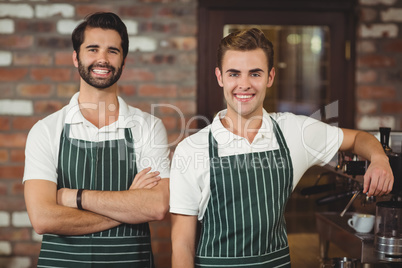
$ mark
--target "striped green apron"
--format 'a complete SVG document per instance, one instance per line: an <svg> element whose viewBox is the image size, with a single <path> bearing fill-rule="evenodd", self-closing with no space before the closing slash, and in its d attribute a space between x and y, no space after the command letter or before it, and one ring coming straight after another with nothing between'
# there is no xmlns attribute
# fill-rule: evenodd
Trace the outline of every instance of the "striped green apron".
<svg viewBox="0 0 402 268"><path fill-rule="evenodd" d="M154 267L151 247L150 234L148 223L141 224L124 224L105 231L79 236L69 236L47 235L43 236L42 246L38 262L38 267L132 267ZM132 133L129 128L125 128L125 139L100 142L92 142L69 138L70 125L66 124L61 135L58 165L58 188L84 189L108 191L123 191L129 188L137 172Z"/></svg>
<svg viewBox="0 0 402 268"><path fill-rule="evenodd" d="M275 135L279 146L278 150L222 157L218 157L218 144L210 131L209 135L210 175L210 185L211 195L203 219L200 239L195 260L196 267L290 267L290 260L284 215L285 205L292 191L293 169L288 147L282 133L276 122L271 118Z"/></svg>

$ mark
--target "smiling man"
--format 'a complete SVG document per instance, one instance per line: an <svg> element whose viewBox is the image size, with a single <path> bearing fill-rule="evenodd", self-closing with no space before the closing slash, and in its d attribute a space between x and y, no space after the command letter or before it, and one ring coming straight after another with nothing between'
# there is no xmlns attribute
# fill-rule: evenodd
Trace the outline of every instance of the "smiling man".
<svg viewBox="0 0 402 268"><path fill-rule="evenodd" d="M72 33L73 49L73 61L81 77L79 92L74 95L68 105L36 123L29 133L26 146L26 157L24 177L26 205L31 222L36 232L43 235L42 246L37 267L154 267L148 222L163 219L168 209L169 196L168 181L170 163L166 132L161 120L126 104L118 95L117 83L124 68L129 45L126 27L119 17L112 13L95 13L84 20Z"/></svg>
<svg viewBox="0 0 402 268"><path fill-rule="evenodd" d="M269 113L262 108L267 88L272 86L275 75L273 64L273 45L259 29L252 29L232 33L222 39L218 49L217 67L215 71L218 83L222 87L228 108L218 113L211 124L197 133L183 140L176 148L172 162L170 181L170 208L172 223L172 267L291 267L284 214L286 203L292 191L306 170L314 165L321 165L330 161L338 150L349 150L371 161L364 180L364 192L370 195L382 195L390 192L393 184L393 176L388 160L379 142L370 134L354 130L342 129L327 125L314 119L289 113ZM199 239L197 237L197 221L201 221L202 227Z"/></svg>

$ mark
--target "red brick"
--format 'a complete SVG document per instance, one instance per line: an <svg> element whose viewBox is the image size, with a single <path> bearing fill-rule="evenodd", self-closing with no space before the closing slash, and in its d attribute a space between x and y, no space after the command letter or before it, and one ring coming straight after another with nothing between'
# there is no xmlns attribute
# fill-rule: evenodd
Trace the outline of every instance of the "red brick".
<svg viewBox="0 0 402 268"><path fill-rule="evenodd" d="M175 83L185 81L195 81L195 75L196 77L195 71L191 70L181 70L169 68L164 69L157 72L157 79L158 81L162 81L175 82Z"/></svg>
<svg viewBox="0 0 402 268"><path fill-rule="evenodd" d="M18 81L23 79L28 73L28 69L24 68L0 68L0 82L5 82Z"/></svg>
<svg viewBox="0 0 402 268"><path fill-rule="evenodd" d="M13 196L23 196L24 194L24 183L23 185L22 180L18 179L17 181L16 179L16 182L12 184L12 188L11 193L12 191Z"/></svg>
<svg viewBox="0 0 402 268"><path fill-rule="evenodd" d="M394 114L402 114L402 101L387 101L382 103L382 109L381 109L383 113Z"/></svg>
<svg viewBox="0 0 402 268"><path fill-rule="evenodd" d="M61 37L57 36L55 37L38 37L37 40L37 44L39 48L44 49L48 49L52 50L56 48L59 50L68 49L72 49L71 41L70 37Z"/></svg>
<svg viewBox="0 0 402 268"><path fill-rule="evenodd" d="M26 241L30 240L31 236L31 228L14 228L8 227L10 228L0 228L0 240L5 241Z"/></svg>
<svg viewBox="0 0 402 268"><path fill-rule="evenodd" d="M34 105L34 108L35 114L50 114L57 111L61 109L65 104L59 101L36 101Z"/></svg>
<svg viewBox="0 0 402 268"><path fill-rule="evenodd" d="M196 86L184 86L179 88L179 96L183 98L190 97L196 97Z"/></svg>
<svg viewBox="0 0 402 268"><path fill-rule="evenodd" d="M52 86L48 84L22 84L17 87L20 96L25 97L33 98L37 98L50 97L52 94Z"/></svg>
<svg viewBox="0 0 402 268"><path fill-rule="evenodd" d="M189 51L196 50L197 46L197 39L194 37L175 37L177 38L172 38L170 41L170 46L173 48L183 51Z"/></svg>
<svg viewBox="0 0 402 268"><path fill-rule="evenodd" d="M11 196L0 196L0 210L5 211L26 211L26 207L25 203L24 198L23 196L13 196L9 195ZM10 179L11 182L14 181L21 183L22 183L22 175L20 178Z"/></svg>
<svg viewBox="0 0 402 268"><path fill-rule="evenodd" d="M402 53L402 41L400 38L399 40L395 40L389 41L384 45L384 51L387 52L391 52Z"/></svg>
<svg viewBox="0 0 402 268"><path fill-rule="evenodd" d="M77 5L76 8L76 15L82 17L84 17L88 15L96 12L107 11L111 11L114 9L112 5L107 5L101 4L103 5L98 4L94 5L86 4L87 5L82 4L84 5ZM121 15L120 13L119 15Z"/></svg>
<svg viewBox="0 0 402 268"><path fill-rule="evenodd" d="M356 74L356 81L359 83L371 83L377 81L378 77L378 75L376 71L370 70L368 71L357 71Z"/></svg>
<svg viewBox="0 0 402 268"><path fill-rule="evenodd" d="M10 130L11 122L10 117L2 116L0 116L0 130L3 131Z"/></svg>
<svg viewBox="0 0 402 268"><path fill-rule="evenodd" d="M9 156L8 151L4 149L0 149L0 163L4 163L8 161L9 160Z"/></svg>
<svg viewBox="0 0 402 268"><path fill-rule="evenodd" d="M2 83L0 83L0 95L2 99L6 98L10 98L14 97L15 90L15 86L10 84Z"/></svg>
<svg viewBox="0 0 402 268"><path fill-rule="evenodd" d="M162 86L147 84L149 85L143 85L139 87L138 94L139 96L152 97L176 97L177 95L177 87L174 85L170 85Z"/></svg>
<svg viewBox="0 0 402 268"><path fill-rule="evenodd" d="M0 195L6 196L5 195L7 194L8 190L8 188L7 184L1 183L0 184ZM0 238L1 240L1 236Z"/></svg>
<svg viewBox="0 0 402 268"><path fill-rule="evenodd" d="M182 65L187 66L196 66L197 62L197 55L194 53L182 53L177 56L177 62L180 62Z"/></svg>
<svg viewBox="0 0 402 268"><path fill-rule="evenodd" d="M165 5L164 7L159 10L157 15L158 17L171 18L184 17L186 16L194 18L196 16L195 11L196 9L185 7L169 6Z"/></svg>
<svg viewBox="0 0 402 268"><path fill-rule="evenodd" d="M159 103L160 106L158 108L161 114L177 114L182 115L180 114L189 115L194 115L196 112L196 106L195 101L186 100L183 100L179 101L175 101L171 102Z"/></svg>
<svg viewBox="0 0 402 268"><path fill-rule="evenodd" d="M395 98L396 94L396 90L395 87L391 86L359 86L357 89L357 95L359 98L370 99L380 99Z"/></svg>
<svg viewBox="0 0 402 268"><path fill-rule="evenodd" d="M159 54L147 53L149 54L144 54L140 55L140 59L141 63L146 64L174 64L176 61L176 56L174 55L167 55Z"/></svg>
<svg viewBox="0 0 402 268"><path fill-rule="evenodd" d="M46 66L50 66L52 63L53 59L50 53L14 53L13 59L13 63L17 66L33 66L37 65Z"/></svg>
<svg viewBox="0 0 402 268"><path fill-rule="evenodd" d="M151 106L154 104L150 102L152 101L140 100L132 101L127 99L126 102L130 105L139 109L146 112L151 113Z"/></svg>
<svg viewBox="0 0 402 268"><path fill-rule="evenodd" d="M133 85L119 85L118 91L119 89L119 94L121 94L125 96L132 96L136 94L136 87Z"/></svg>
<svg viewBox="0 0 402 268"><path fill-rule="evenodd" d="M139 29L140 32L153 32L172 33L176 33L178 29L178 23L174 22L161 22L151 21L147 21L140 24Z"/></svg>
<svg viewBox="0 0 402 268"><path fill-rule="evenodd" d="M129 5L131 6L126 6L120 7L118 12L122 17L137 18L135 17L142 18L149 18L153 17L154 13L153 11L153 7L148 5L149 6L139 6Z"/></svg>
<svg viewBox="0 0 402 268"><path fill-rule="evenodd" d="M66 81L70 81L71 77L71 69L63 68L56 68L58 69L52 68L36 68L38 69L33 69L31 72L31 76L33 80L40 81L46 80L62 82Z"/></svg>
<svg viewBox="0 0 402 268"><path fill-rule="evenodd" d="M0 147L7 148L24 148L25 146L27 134L19 133L8 134L0 133Z"/></svg>
<svg viewBox="0 0 402 268"><path fill-rule="evenodd" d="M170 116L166 116L164 117L160 117L167 131L171 130L175 130L177 128L178 122L178 118Z"/></svg>
<svg viewBox="0 0 402 268"><path fill-rule="evenodd" d="M149 70L141 69L135 69L125 68L122 75L120 80L123 81L153 81L155 78L155 76L153 72Z"/></svg>
<svg viewBox="0 0 402 268"><path fill-rule="evenodd" d="M17 116L13 118L12 126L14 130L30 130L35 123L39 121L42 117L35 116L33 117L29 117Z"/></svg>
<svg viewBox="0 0 402 268"><path fill-rule="evenodd" d="M20 165L21 166L1 166L0 171L0 179L18 179L18 178L22 179L23 176L24 166Z"/></svg>
<svg viewBox="0 0 402 268"><path fill-rule="evenodd" d="M74 94L78 92L78 87L80 86L76 84L59 84L57 87L57 96L59 97L66 98L70 99Z"/></svg>
<svg viewBox="0 0 402 268"><path fill-rule="evenodd" d="M24 49L31 48L33 44L34 39L33 36L22 36L10 35L6 37L8 38L0 38L0 48L5 48L10 49L8 48L19 49ZM1 78L1 74L0 76Z"/></svg>
<svg viewBox="0 0 402 268"><path fill-rule="evenodd" d="M32 243L28 243L18 242L20 243L15 243L13 249L13 253L20 256L27 256L38 255L40 251L41 245L40 243L30 242Z"/></svg>
<svg viewBox="0 0 402 268"><path fill-rule="evenodd" d="M16 22L16 32L20 33L23 32L31 32L44 33L55 32L55 23L53 23L49 21L43 21L23 20L19 20L17 21Z"/></svg>
<svg viewBox="0 0 402 268"><path fill-rule="evenodd" d="M73 66L72 52L56 52L55 55L55 64L59 66Z"/></svg>
<svg viewBox="0 0 402 268"><path fill-rule="evenodd" d="M372 67L370 68L377 67L392 67L396 65L396 63L395 59L390 57L379 55L366 55L364 56L360 56L357 63L358 67Z"/></svg>
<svg viewBox="0 0 402 268"><path fill-rule="evenodd" d="M12 149L10 153L11 161L14 163L19 163L17 162L24 163L25 159L25 150L23 149Z"/></svg>

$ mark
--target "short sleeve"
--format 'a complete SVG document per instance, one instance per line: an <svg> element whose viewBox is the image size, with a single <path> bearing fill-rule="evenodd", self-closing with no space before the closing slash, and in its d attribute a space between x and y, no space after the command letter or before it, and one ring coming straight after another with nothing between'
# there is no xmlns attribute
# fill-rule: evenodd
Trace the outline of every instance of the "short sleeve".
<svg viewBox="0 0 402 268"><path fill-rule="evenodd" d="M196 172L194 172L195 164L195 159L193 154L193 150L186 150L184 141L177 146L172 161L170 180L170 212L173 213L188 215L199 215L199 208L202 197L202 192L198 182L202 178L197 178Z"/></svg>
<svg viewBox="0 0 402 268"><path fill-rule="evenodd" d="M25 151L25 164L23 182L27 180L36 179L41 179L51 181L57 183L57 159L55 158L52 150L55 150L54 146L53 146L51 141L50 134L43 121L38 121L32 128L29 133L27 139Z"/></svg>
<svg viewBox="0 0 402 268"><path fill-rule="evenodd" d="M142 131L142 134L148 137L142 137L143 141L145 141L143 148L141 148L141 153L139 159L137 159L137 164L140 172L143 168L151 167L153 171L159 171L161 178L169 178L170 174L170 161L169 157L170 151L168 143L167 134L166 130L161 120L153 116L150 121L148 121L149 126L149 131Z"/></svg>

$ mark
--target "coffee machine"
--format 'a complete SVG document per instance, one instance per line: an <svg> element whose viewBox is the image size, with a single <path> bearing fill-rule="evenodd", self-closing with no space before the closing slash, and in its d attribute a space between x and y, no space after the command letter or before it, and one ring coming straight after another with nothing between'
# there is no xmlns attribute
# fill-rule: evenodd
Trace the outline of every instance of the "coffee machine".
<svg viewBox="0 0 402 268"><path fill-rule="evenodd" d="M376 205L376 216L374 232L374 247L379 259L381 260L393 262L402 262L402 153L394 152L389 145L389 141L391 129L389 128L380 128L380 140L385 152L389 159L390 165L392 169L394 177L394 182L393 189L391 192L392 198L388 201L378 202Z"/></svg>

